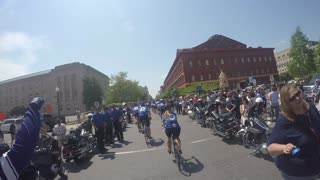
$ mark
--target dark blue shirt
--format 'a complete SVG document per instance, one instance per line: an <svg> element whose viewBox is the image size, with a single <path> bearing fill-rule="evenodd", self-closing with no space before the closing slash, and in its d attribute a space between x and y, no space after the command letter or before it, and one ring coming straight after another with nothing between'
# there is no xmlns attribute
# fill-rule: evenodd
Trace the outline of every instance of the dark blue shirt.
<svg viewBox="0 0 320 180"><path fill-rule="evenodd" d="M318 111L313 104L310 104L310 108L305 114L297 116L296 121L292 122L288 120L284 115L280 115L273 130L268 143L269 145L273 143L284 144L291 143L301 149L295 156L284 154L278 155L275 162L277 167L282 171L287 174L291 176L310 176L318 174L320 171L320 165L319 144L318 137L320 137L320 116ZM315 130L314 133L311 128Z"/></svg>
<svg viewBox="0 0 320 180"><path fill-rule="evenodd" d="M110 113L108 112L103 112L105 113L101 113L101 116L103 120L107 123L112 123L112 118L111 120Z"/></svg>
<svg viewBox="0 0 320 180"><path fill-rule="evenodd" d="M103 115L99 113L95 113L92 117L92 123L94 123L96 127L101 128L103 128L105 126L105 122L106 122L103 117Z"/></svg>
<svg viewBox="0 0 320 180"><path fill-rule="evenodd" d="M114 121L119 121L121 117L122 113L122 111L120 109L116 108L117 109L113 109L110 113L110 116L113 122Z"/></svg>
<svg viewBox="0 0 320 180"><path fill-rule="evenodd" d="M17 133L15 142L12 148L7 152L0 156L0 179L7 179L14 180L18 179L19 175L29 162L31 160L34 148L38 140L41 122L40 121L40 114L39 109L41 105L36 104L39 102L32 102L25 113L24 120L21 125L21 127Z"/></svg>

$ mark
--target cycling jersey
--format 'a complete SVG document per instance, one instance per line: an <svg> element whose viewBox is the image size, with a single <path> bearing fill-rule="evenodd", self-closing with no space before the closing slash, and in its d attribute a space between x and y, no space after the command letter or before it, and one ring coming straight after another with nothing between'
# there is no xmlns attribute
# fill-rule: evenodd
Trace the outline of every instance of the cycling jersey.
<svg viewBox="0 0 320 180"><path fill-rule="evenodd" d="M171 113L170 117L163 116L163 120L165 124L166 129L169 128L180 128L179 124L177 120L177 115L175 113Z"/></svg>
<svg viewBox="0 0 320 180"><path fill-rule="evenodd" d="M143 106L142 105L139 109L139 117L145 117L149 115L149 111L147 107Z"/></svg>

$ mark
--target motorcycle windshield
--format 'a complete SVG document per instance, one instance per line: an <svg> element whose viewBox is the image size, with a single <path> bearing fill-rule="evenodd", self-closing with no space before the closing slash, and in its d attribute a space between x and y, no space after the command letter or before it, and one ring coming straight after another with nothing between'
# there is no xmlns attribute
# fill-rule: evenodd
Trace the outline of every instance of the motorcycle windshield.
<svg viewBox="0 0 320 180"><path fill-rule="evenodd" d="M270 129L268 125L262 120L258 118L254 118L254 122L260 127L266 130Z"/></svg>

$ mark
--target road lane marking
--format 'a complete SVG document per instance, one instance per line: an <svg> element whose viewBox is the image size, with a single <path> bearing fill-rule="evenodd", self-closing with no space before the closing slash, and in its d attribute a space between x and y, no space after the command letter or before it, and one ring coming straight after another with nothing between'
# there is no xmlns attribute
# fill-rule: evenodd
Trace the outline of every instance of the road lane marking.
<svg viewBox="0 0 320 180"><path fill-rule="evenodd" d="M165 148L163 147L159 148L146 149L133 151L119 152L114 153L117 155L128 154L136 153L145 152L158 150L163 149Z"/></svg>
<svg viewBox="0 0 320 180"><path fill-rule="evenodd" d="M216 138L217 137L210 137L212 138L208 138L195 141L193 141L189 144L195 144L196 143L208 141Z"/></svg>
<svg viewBox="0 0 320 180"><path fill-rule="evenodd" d="M158 148L145 149L139 150L130 151L120 152L115 152L115 156L116 155L131 154L144 152L148 152L153 151L165 149L167 147L160 147ZM211 138L202 139L195 141L193 141L187 144L192 144L208 141L214 139L215 139L215 137L211 137ZM104 154L108 154L110 153L106 153ZM99 155L98 153L97 155Z"/></svg>

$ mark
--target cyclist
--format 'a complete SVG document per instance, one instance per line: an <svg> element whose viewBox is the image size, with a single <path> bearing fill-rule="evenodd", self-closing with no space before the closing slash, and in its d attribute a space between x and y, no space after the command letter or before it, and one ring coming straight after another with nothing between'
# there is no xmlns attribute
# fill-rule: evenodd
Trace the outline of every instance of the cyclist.
<svg viewBox="0 0 320 180"><path fill-rule="evenodd" d="M162 117L163 121L163 128L165 128L165 132L168 138L167 143L168 153L171 154L171 146L172 142L171 141L171 136L173 140L174 139L178 146L179 152L181 154L182 154L181 147L181 141L179 137L180 136L181 128L177 120L177 115L171 111L173 110L172 109L168 107L164 113Z"/></svg>
<svg viewBox="0 0 320 180"><path fill-rule="evenodd" d="M142 103L140 108L139 109L139 120L142 126L142 133L145 134L143 133L148 133L150 139L152 139L151 134L151 130L150 125L151 115L149 110L145 103ZM144 126L148 127L149 132L144 132Z"/></svg>

